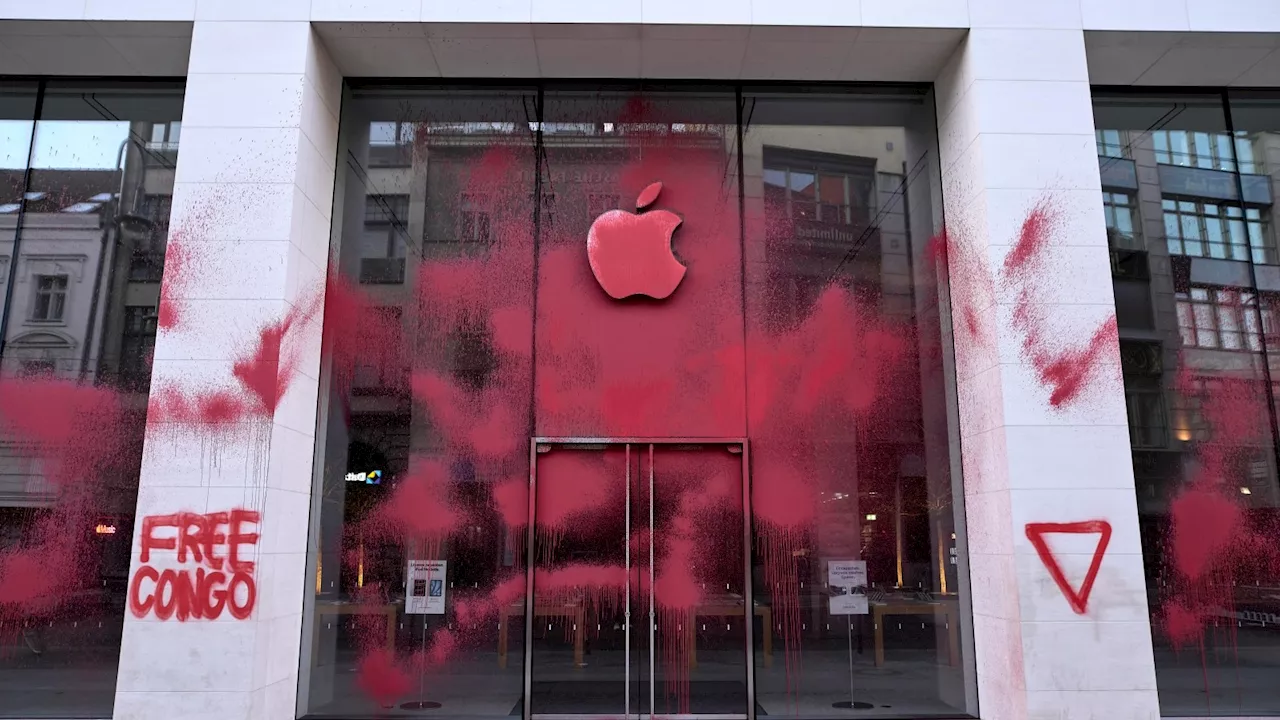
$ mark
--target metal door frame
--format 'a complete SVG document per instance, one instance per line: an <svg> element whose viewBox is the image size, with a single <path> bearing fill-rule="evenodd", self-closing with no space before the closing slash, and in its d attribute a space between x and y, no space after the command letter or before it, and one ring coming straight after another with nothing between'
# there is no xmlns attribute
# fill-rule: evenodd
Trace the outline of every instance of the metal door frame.
<svg viewBox="0 0 1280 720"><path fill-rule="evenodd" d="M630 547L626 553L626 614L624 714L618 715L588 713L593 718L616 718L620 720L654 720L656 686L654 657L655 611L655 573L653 553L654 473L653 453L656 446L691 445L723 445L741 456L741 484L743 519L743 546L744 612L747 703L746 712L731 714L676 714L660 716L674 720L756 720L754 637L754 596L752 578L752 523L748 440L744 437L559 437L543 436L530 438L530 467L526 537L526 577L522 715L525 720L580 720L585 714L533 714L531 704L534 600L535 539L537 458L540 446L562 445L573 446L600 445L625 447L627 460L626 481L626 519L628 536L630 532L631 482L630 450L632 445L647 445L649 454L650 532L650 644L650 713L630 713Z"/></svg>

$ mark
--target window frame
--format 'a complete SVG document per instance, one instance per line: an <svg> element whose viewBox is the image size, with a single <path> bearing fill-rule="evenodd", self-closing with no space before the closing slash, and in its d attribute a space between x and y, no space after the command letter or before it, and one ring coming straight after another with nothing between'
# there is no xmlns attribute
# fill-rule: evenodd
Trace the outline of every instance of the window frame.
<svg viewBox="0 0 1280 720"><path fill-rule="evenodd" d="M65 273L40 273L33 276L34 295L28 319L32 322L38 323L61 324L66 323L66 312L70 290L70 276ZM61 287L43 287L45 280L51 280L55 284L60 281ZM56 316L51 316L55 304L57 309ZM45 312L39 313L43 303Z"/></svg>
<svg viewBox="0 0 1280 720"><path fill-rule="evenodd" d="M1166 244L1170 255L1226 260L1264 265L1276 263L1277 251L1273 245L1268 230L1269 221L1260 208L1225 202L1208 202L1201 198L1186 198L1166 194L1162 199L1161 206ZM1194 223L1196 238L1188 239L1185 234L1190 222ZM1245 243L1234 242L1237 224ZM1213 255L1210 246L1223 247L1223 255ZM1187 252L1188 243L1201 246L1199 252ZM1218 227L1217 241L1212 238L1214 226ZM1260 242L1255 243L1255 230Z"/></svg>

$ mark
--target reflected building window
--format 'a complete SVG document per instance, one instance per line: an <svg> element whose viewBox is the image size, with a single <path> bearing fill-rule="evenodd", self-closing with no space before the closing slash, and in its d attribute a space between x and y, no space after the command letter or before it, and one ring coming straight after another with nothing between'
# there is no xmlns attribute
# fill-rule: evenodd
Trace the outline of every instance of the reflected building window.
<svg viewBox="0 0 1280 720"><path fill-rule="evenodd" d="M1126 386L1126 408L1131 436L1131 445L1136 448L1164 448L1167 444L1167 423L1163 399L1163 391L1158 381L1131 381Z"/></svg>
<svg viewBox="0 0 1280 720"><path fill-rule="evenodd" d="M1231 350L1243 350L1257 352L1262 349L1262 335L1258 323L1256 297L1253 293L1227 289L1192 288L1187 292L1177 294L1177 313L1183 346Z"/></svg>
<svg viewBox="0 0 1280 720"><path fill-rule="evenodd" d="M492 241L491 228L490 202L487 194L477 193L462 193L457 200L458 214L458 231L456 241L465 244L475 244L488 245Z"/></svg>
<svg viewBox="0 0 1280 720"><path fill-rule="evenodd" d="M1170 254L1186 255L1267 263L1274 262L1275 249L1270 240L1263 214L1259 208L1249 208L1199 201L1164 199L1162 203L1166 235Z"/></svg>
<svg viewBox="0 0 1280 720"><path fill-rule="evenodd" d="M409 196L405 194L373 194L366 196L364 230L361 238L360 271L359 279L362 284L399 284L404 282L405 275L407 226L409 211Z"/></svg>
<svg viewBox="0 0 1280 720"><path fill-rule="evenodd" d="M121 361L120 370L122 381L134 387L149 382L157 330L157 309L153 306L131 306L126 308L123 336L121 346Z"/></svg>
<svg viewBox="0 0 1280 720"><path fill-rule="evenodd" d="M34 277L35 291L35 300L32 306L31 320L41 322L62 322L67 299L68 275L38 275Z"/></svg>
<svg viewBox="0 0 1280 720"><path fill-rule="evenodd" d="M1234 135L1224 132L1168 131L1158 130L1150 133L1157 163L1226 171L1254 172L1252 147L1247 136L1239 132Z"/></svg>
<svg viewBox="0 0 1280 720"><path fill-rule="evenodd" d="M1127 147L1122 144L1122 134L1120 130L1107 129L1107 130L1096 130L1096 139L1099 156L1111 158L1124 158L1128 156Z"/></svg>
<svg viewBox="0 0 1280 720"><path fill-rule="evenodd" d="M409 167L412 158L414 139L417 134L416 124L411 122L375 122L370 124L369 147L369 163L371 167Z"/></svg>
<svg viewBox="0 0 1280 720"><path fill-rule="evenodd" d="M1137 218L1136 197L1130 193L1110 192L1103 192L1104 211L1110 245L1114 248L1139 250L1144 249L1140 234L1135 230L1138 226Z"/></svg>

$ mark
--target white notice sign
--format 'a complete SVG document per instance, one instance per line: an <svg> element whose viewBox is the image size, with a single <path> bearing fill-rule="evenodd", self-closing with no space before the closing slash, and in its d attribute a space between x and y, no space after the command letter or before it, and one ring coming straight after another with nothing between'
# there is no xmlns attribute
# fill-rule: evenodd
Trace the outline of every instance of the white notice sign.
<svg viewBox="0 0 1280 720"><path fill-rule="evenodd" d="M447 560L410 560L407 569L405 614L445 614L445 590L447 574Z"/></svg>
<svg viewBox="0 0 1280 720"><path fill-rule="evenodd" d="M867 580L867 570L865 561L850 560L828 561L828 583L833 593L830 597L830 614L837 615L868 614L869 608L866 594Z"/></svg>

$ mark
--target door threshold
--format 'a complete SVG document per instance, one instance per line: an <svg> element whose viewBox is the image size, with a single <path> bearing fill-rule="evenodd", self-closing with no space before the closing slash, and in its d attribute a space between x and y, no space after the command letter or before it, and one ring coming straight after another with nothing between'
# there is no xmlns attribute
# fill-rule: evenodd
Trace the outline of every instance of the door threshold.
<svg viewBox="0 0 1280 720"><path fill-rule="evenodd" d="M746 720L747 716L745 713L713 714L665 714L651 715L647 713L617 714L585 713L563 713L545 714L535 713L530 717L534 720L581 720L585 717L589 717L593 720Z"/></svg>

